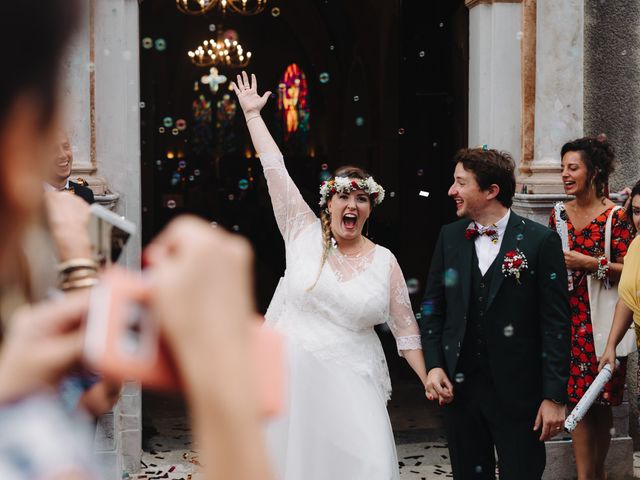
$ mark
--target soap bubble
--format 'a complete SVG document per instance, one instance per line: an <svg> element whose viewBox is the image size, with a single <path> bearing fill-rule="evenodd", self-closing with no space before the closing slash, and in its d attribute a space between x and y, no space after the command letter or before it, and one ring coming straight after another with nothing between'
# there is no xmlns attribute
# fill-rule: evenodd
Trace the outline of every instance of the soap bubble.
<svg viewBox="0 0 640 480"><path fill-rule="evenodd" d="M210 24L209 27L209 31L213 32L217 29L216 28L215 24Z"/></svg>
<svg viewBox="0 0 640 480"><path fill-rule="evenodd" d="M158 133L165 133L165 128L163 127L159 127L158 131L160 132Z"/></svg>
<svg viewBox="0 0 640 480"><path fill-rule="evenodd" d="M182 119L178 119L175 124L178 129L178 130L183 131L186 129L187 124L186 120Z"/></svg>
<svg viewBox="0 0 640 480"><path fill-rule="evenodd" d="M524 236L524 235L520 233L520 235L519 233L516 237L516 239L519 241L523 240Z"/></svg>
<svg viewBox="0 0 640 480"><path fill-rule="evenodd" d="M397 195L396 194L393 190L391 193L390 191L390 197L393 198Z"/></svg>
<svg viewBox="0 0 640 480"><path fill-rule="evenodd" d="M424 170L422 169L418 169L417 171L417 175L419 176L423 176L424 174Z"/></svg>
<svg viewBox="0 0 640 480"><path fill-rule="evenodd" d="M444 283L446 287L452 287L457 285L459 280L459 275L458 273L455 269L451 268L445 271L444 278Z"/></svg>
<svg viewBox="0 0 640 480"><path fill-rule="evenodd" d="M172 199L169 199L166 204L167 208L172 209L174 209L176 206L176 201Z"/></svg>
<svg viewBox="0 0 640 480"><path fill-rule="evenodd" d="M434 309L434 305L432 300L427 300L421 303L421 311L424 317L425 316L429 316L433 314Z"/></svg>
<svg viewBox="0 0 640 480"><path fill-rule="evenodd" d="M464 382L465 378L463 373L457 373L455 376L455 381L456 383L460 383Z"/></svg>
<svg viewBox="0 0 640 480"><path fill-rule="evenodd" d="M321 182L327 181L331 179L332 177L331 173L328 171L321 171L320 175L319 176Z"/></svg>
<svg viewBox="0 0 640 480"><path fill-rule="evenodd" d="M238 232L239 232L240 228L239 225L234 225L232 228L233 231Z"/></svg>
<svg viewBox="0 0 640 480"><path fill-rule="evenodd" d="M249 187L249 181L246 179L242 179L238 182L238 186L240 190L247 190Z"/></svg>
<svg viewBox="0 0 640 480"><path fill-rule="evenodd" d="M168 116L163 118L163 125L167 128L169 128L173 126L173 121L172 117Z"/></svg>
<svg viewBox="0 0 640 480"><path fill-rule="evenodd" d="M425 51L420 51L419 53L419 57L422 58L426 57L425 56Z"/></svg>
<svg viewBox="0 0 640 480"><path fill-rule="evenodd" d="M550 279L552 280L556 280L557 276L558 275L554 272L553 271L550 275Z"/></svg>
<svg viewBox="0 0 640 480"><path fill-rule="evenodd" d="M178 162L178 164L179 168L183 169L186 168L186 161L182 160Z"/></svg>
<svg viewBox="0 0 640 480"><path fill-rule="evenodd" d="M412 278L407 280L407 287L409 294L415 294L419 291L420 287L420 283L418 279Z"/></svg>
<svg viewBox="0 0 640 480"><path fill-rule="evenodd" d="M513 325L509 324L510 325L505 326L503 332L505 337L510 337L512 336L514 332L514 328Z"/></svg>
<svg viewBox="0 0 640 480"><path fill-rule="evenodd" d="M404 135L405 131L405 129L403 128L399 128L398 130L398 134L400 135Z"/></svg>
<svg viewBox="0 0 640 480"><path fill-rule="evenodd" d="M277 7L273 7L271 11L271 15L274 17L278 17L279 16L281 12L279 8Z"/></svg>
<svg viewBox="0 0 640 480"><path fill-rule="evenodd" d="M360 127L364 125L364 118L362 116L358 116L357 118L356 116L355 122L356 126Z"/></svg>
<svg viewBox="0 0 640 480"><path fill-rule="evenodd" d="M325 171L329 168L327 163L323 163L321 166L321 170Z"/></svg>
<svg viewBox="0 0 640 480"><path fill-rule="evenodd" d="M174 136L179 134L179 130L177 128L173 128L172 131L172 133Z"/></svg>
<svg viewBox="0 0 640 480"><path fill-rule="evenodd" d="M159 38L155 40L155 49L158 51L162 51L166 50L166 42L163 38Z"/></svg>
<svg viewBox="0 0 640 480"><path fill-rule="evenodd" d="M360 98L358 97L360 96L356 95L353 97L353 101L356 102L358 102Z"/></svg>
<svg viewBox="0 0 640 480"><path fill-rule="evenodd" d="M319 75L319 79L320 83L325 84L329 82L330 80L330 76L328 72L323 72Z"/></svg>
<svg viewBox="0 0 640 480"><path fill-rule="evenodd" d="M153 48L153 42L152 38L148 37L144 37L142 40L142 45L144 49L149 49Z"/></svg>
<svg viewBox="0 0 640 480"><path fill-rule="evenodd" d="M195 169L193 173L194 173L195 176L199 176L201 173L199 169Z"/></svg>

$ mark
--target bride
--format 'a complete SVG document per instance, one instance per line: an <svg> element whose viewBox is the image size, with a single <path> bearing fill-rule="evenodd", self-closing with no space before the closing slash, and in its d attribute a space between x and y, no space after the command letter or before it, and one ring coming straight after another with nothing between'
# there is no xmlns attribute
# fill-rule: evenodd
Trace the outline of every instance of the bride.
<svg viewBox="0 0 640 480"><path fill-rule="evenodd" d="M277 222L286 246L286 269L266 315L267 323L288 338L290 359L288 407L286 413L267 429L267 438L278 478L289 480L382 480L400 479L393 434L386 407L392 389L384 353L373 326L386 322L395 337L399 354L405 358L425 385L426 375L419 330L411 306L405 281L396 259L389 250L371 242L361 232L374 207L382 202L385 191L363 170L356 167L341 167L333 178L320 187L320 220L305 202L287 172L282 155L259 114L271 92L258 96L255 74L249 80L245 71L232 86L238 97L254 145L263 167Z"/></svg>

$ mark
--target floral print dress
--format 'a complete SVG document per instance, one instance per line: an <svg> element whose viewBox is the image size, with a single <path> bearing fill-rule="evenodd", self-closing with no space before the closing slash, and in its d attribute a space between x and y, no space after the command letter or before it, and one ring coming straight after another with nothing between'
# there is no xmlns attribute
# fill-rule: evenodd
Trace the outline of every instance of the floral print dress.
<svg viewBox="0 0 640 480"><path fill-rule="evenodd" d="M570 375L568 385L568 397L570 403L577 403L591 384L598 373L598 363L595 351L587 283L587 271L573 271L573 289L570 293L570 300L572 331ZM610 206L581 230L576 230L567 214L566 218L570 250L597 258L604 254L605 230L607 219L614 206ZM624 257L633 238L632 227L624 210L619 208L612 214L611 255L613 262ZM615 406L622 402L626 372L626 358L624 358L612 378L596 401L598 405ZM548 226L556 231L555 210L552 211Z"/></svg>

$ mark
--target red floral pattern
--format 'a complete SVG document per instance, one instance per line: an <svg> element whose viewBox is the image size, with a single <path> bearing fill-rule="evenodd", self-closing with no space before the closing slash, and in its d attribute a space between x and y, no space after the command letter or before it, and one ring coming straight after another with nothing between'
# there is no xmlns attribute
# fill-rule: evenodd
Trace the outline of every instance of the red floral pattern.
<svg viewBox="0 0 640 480"><path fill-rule="evenodd" d="M574 272L573 284L574 288L570 293L570 301L572 328L571 360L568 392L569 402L577 403L591 384L598 372L597 368L598 364L595 352L587 286L586 272ZM567 222L570 250L594 257L601 257L604 253L604 245L606 221L613 207L609 207L580 231L576 231L568 217ZM611 254L613 263L625 256L629 245L633 239L632 227L624 210L620 209L613 213L612 224ZM626 358L625 358L597 400L597 404L616 406L622 402L626 372ZM551 229L556 230L555 211L553 210L548 224Z"/></svg>

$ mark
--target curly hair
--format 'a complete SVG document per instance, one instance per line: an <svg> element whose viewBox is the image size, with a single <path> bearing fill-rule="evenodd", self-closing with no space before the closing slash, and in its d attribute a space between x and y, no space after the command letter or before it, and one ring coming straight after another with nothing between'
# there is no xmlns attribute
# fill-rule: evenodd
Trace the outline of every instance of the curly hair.
<svg viewBox="0 0 640 480"><path fill-rule="evenodd" d="M587 174L588 182L592 183L598 197L603 197L608 196L608 190L609 176L613 173L615 166L615 152L613 147L608 141L606 135L603 133L597 136L585 137L581 138L565 143L561 150L561 159L568 152L578 152L587 168Z"/></svg>
<svg viewBox="0 0 640 480"><path fill-rule="evenodd" d="M466 148L458 150L453 159L454 164L462 163L464 169L473 173L481 190L485 191L493 184L498 185L499 192L496 198L504 207L510 208L512 204L516 186L515 175L515 162L509 153L505 151L499 151L494 149L474 148Z"/></svg>

